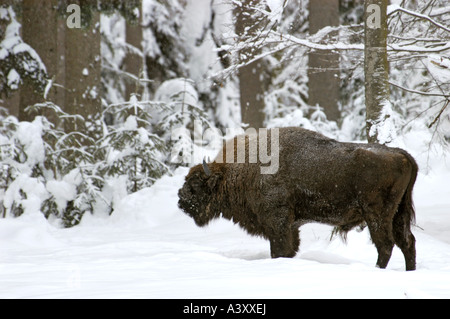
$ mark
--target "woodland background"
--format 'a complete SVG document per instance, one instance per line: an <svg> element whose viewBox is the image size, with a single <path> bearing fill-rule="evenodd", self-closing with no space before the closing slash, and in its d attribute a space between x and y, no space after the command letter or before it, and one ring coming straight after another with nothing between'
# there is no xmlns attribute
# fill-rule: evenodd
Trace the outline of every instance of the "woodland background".
<svg viewBox="0 0 450 319"><path fill-rule="evenodd" d="M149 186L178 167L194 164L193 149L217 150L218 143L214 136L203 139L200 146L191 141L206 128L240 130L251 127L299 126L318 131L342 141L367 141L364 46L364 5L371 1L353 0L266 0L166 0L120 1L2 0L0 7L0 216L20 216L28 211L39 210L49 219L56 220L67 227L77 225L86 212L111 214L120 198ZM378 142L395 146L414 141L414 149L421 154L446 153L450 139L449 93L450 89L450 7L446 0L373 1L386 6L386 51L390 105L381 110ZM80 7L80 27L71 28L75 11L67 10L72 3ZM425 161L419 164L425 172L433 166ZM196 131L193 120L200 120L203 126Z"/></svg>

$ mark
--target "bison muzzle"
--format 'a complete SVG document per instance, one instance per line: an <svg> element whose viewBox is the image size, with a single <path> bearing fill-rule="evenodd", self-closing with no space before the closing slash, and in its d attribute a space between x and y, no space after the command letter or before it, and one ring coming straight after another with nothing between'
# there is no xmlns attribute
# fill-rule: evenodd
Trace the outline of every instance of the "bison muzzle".
<svg viewBox="0 0 450 319"><path fill-rule="evenodd" d="M386 268L395 244L400 248L405 258L406 270L414 270L416 266L415 239L410 229L415 216L412 193L418 170L415 160L406 151L377 144L342 143L314 132L299 128L280 128L278 132L279 169L273 174L261 174L259 162L253 163L247 160L242 163L228 163L224 160L226 152L237 148L235 142L244 140L247 145L252 140L248 137L229 141L213 163L204 163L191 168L179 193L179 207L192 218L198 226L205 226L212 220L221 216L238 224L250 234L264 237L269 240L272 258L296 256L300 243L299 227L312 221L332 225L341 233L345 233L358 226L367 225L372 240L378 251L377 267Z"/></svg>

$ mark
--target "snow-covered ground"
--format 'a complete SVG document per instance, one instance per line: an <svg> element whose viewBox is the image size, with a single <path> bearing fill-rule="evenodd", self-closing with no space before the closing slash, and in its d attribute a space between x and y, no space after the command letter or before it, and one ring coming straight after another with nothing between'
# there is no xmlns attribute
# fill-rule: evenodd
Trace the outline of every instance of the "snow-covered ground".
<svg viewBox="0 0 450 319"><path fill-rule="evenodd" d="M268 242L260 238L251 237L228 220L217 220L206 228L199 228L177 208L177 191L183 182L187 169L178 169L172 177L165 176L152 187L125 197L112 216L86 216L80 225L71 229L62 229L51 224L38 212L17 218L0 219L0 298L428 298L450 298L450 169L444 160L426 175L421 173L416 184L415 195L418 227L413 228L417 243L417 272L405 272L403 256L397 247L386 270L375 269L377 253L369 238L367 230L349 233L347 245L337 238L330 241L331 227L312 223L302 227L300 252L293 259L270 259Z"/></svg>

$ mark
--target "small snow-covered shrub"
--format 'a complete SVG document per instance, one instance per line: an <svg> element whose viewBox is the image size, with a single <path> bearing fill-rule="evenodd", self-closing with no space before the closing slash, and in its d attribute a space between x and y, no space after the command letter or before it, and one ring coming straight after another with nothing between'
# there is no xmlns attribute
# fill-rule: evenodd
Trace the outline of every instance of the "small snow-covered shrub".
<svg viewBox="0 0 450 319"><path fill-rule="evenodd" d="M93 212L94 207L101 198L101 188L104 181L97 173L95 159L95 147L82 145L79 139L87 137L83 134L78 132L66 133L49 122L45 117L39 116L32 122L19 122L12 116L1 116L0 121L0 139L0 160L2 164L0 171L0 205L3 211L3 217L10 215L16 217L28 212L41 211L48 218L60 218L65 226L71 226L76 224L80 221L83 214L88 211ZM51 103L37 104L34 108L48 108L53 109L62 121L73 118Z"/></svg>
<svg viewBox="0 0 450 319"><path fill-rule="evenodd" d="M157 135L150 132L151 122L151 117L147 110L151 105L155 108L160 108L160 104L148 101L142 102L138 100L136 95L132 95L129 102L109 106L106 111L114 115L117 124L104 127L104 135L100 142L100 151L102 155L102 160L98 166L102 176L111 177L127 175L126 189L130 192L135 192L145 187L151 186L156 180L169 171L168 167L164 162L164 155L168 150L163 140Z"/></svg>
<svg viewBox="0 0 450 319"><path fill-rule="evenodd" d="M40 211L48 218L58 219L67 227L78 224L85 213L103 212L108 214L112 212L117 197L111 192L120 186L111 187L111 180L120 182L127 193L135 192L150 185L169 170L163 162L165 147L163 141L157 136L146 129L149 120L140 103L132 98L130 102L110 107L108 111L125 120L109 126L105 124L101 138L94 139L81 132L74 131L68 133L48 121L45 117L39 116L32 122L20 122L3 112L0 117L0 204L2 217L11 216L16 217L28 212ZM63 128L66 120L84 121L80 116L67 114L51 102L34 105L35 109L45 108L54 110Z"/></svg>
<svg viewBox="0 0 450 319"><path fill-rule="evenodd" d="M209 120L199 100L199 97L193 81L185 78L179 78L166 81L156 90L155 99L162 105L166 107L152 120L153 126L153 130L159 134L170 151L167 155L165 161L173 167L184 165L188 165L198 160L194 158L195 149L207 146L206 144L213 144L214 136L207 139L203 139L203 133L208 129L214 129L214 125ZM194 144L198 141L199 145Z"/></svg>
<svg viewBox="0 0 450 319"><path fill-rule="evenodd" d="M14 117L9 116L3 111L0 120L0 160L1 164L0 171L0 199L2 203L3 217L7 214L14 216L19 216L25 211L34 207L39 198L47 198L48 196L42 186L44 181L42 174L44 167L45 149L46 145L42 139L43 126L42 118L38 118L32 123L25 122L20 124Z"/></svg>
<svg viewBox="0 0 450 319"><path fill-rule="evenodd" d="M273 91L266 95L265 100L266 125L268 128L292 126L299 127L319 132L325 135L333 138L337 138L339 134L339 129L336 122L328 120L322 108L318 106L309 106L301 96L307 96L307 92L304 85L300 85L293 81L289 80L285 80L284 82L278 85Z"/></svg>
<svg viewBox="0 0 450 319"><path fill-rule="evenodd" d="M168 83L161 89L160 101L140 101L136 95L132 95L129 101L110 105L103 111L103 117L107 114L112 118L111 124L103 123L100 136L91 136L82 130L85 120L82 116L67 114L58 106L50 102L36 104L30 108L38 113L44 109L46 114L53 112L58 121L57 127L43 116L37 116L33 122L19 122L15 117L9 116L5 110L0 110L0 215L16 217L29 212L42 212L47 218L60 220L65 227L77 225L86 213L95 213L110 214L121 197L150 186L158 179L180 164L173 159L173 154L202 146L195 146L192 141L204 139L196 139L196 134L202 136L204 126L211 126L204 115L193 84L184 79L178 79ZM66 121L80 123L80 129L68 132L63 129L68 127ZM173 140L173 133L183 131L182 138ZM193 162L186 160L181 164L189 164Z"/></svg>

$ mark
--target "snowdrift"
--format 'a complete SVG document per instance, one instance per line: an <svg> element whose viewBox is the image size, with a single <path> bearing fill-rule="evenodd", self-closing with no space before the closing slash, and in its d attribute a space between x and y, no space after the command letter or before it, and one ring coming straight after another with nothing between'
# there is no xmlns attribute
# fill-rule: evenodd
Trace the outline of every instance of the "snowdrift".
<svg viewBox="0 0 450 319"><path fill-rule="evenodd" d="M177 193L189 169L180 168L171 176L165 176L152 186L122 199L111 216L86 215L79 226L64 229L47 221L39 211L16 218L0 219L0 298L442 298L450 298L450 190L448 186L450 171L445 159L415 153L422 168L415 189L417 220L413 231L417 240L417 271L405 273L403 256L396 246L386 271L375 268L377 254L367 230L349 232L347 245L338 238L330 240L331 226L312 224L301 227L301 251L292 259L270 259L269 242L259 238L251 237L231 222L220 219L205 228L197 228L191 219L177 208Z"/></svg>

